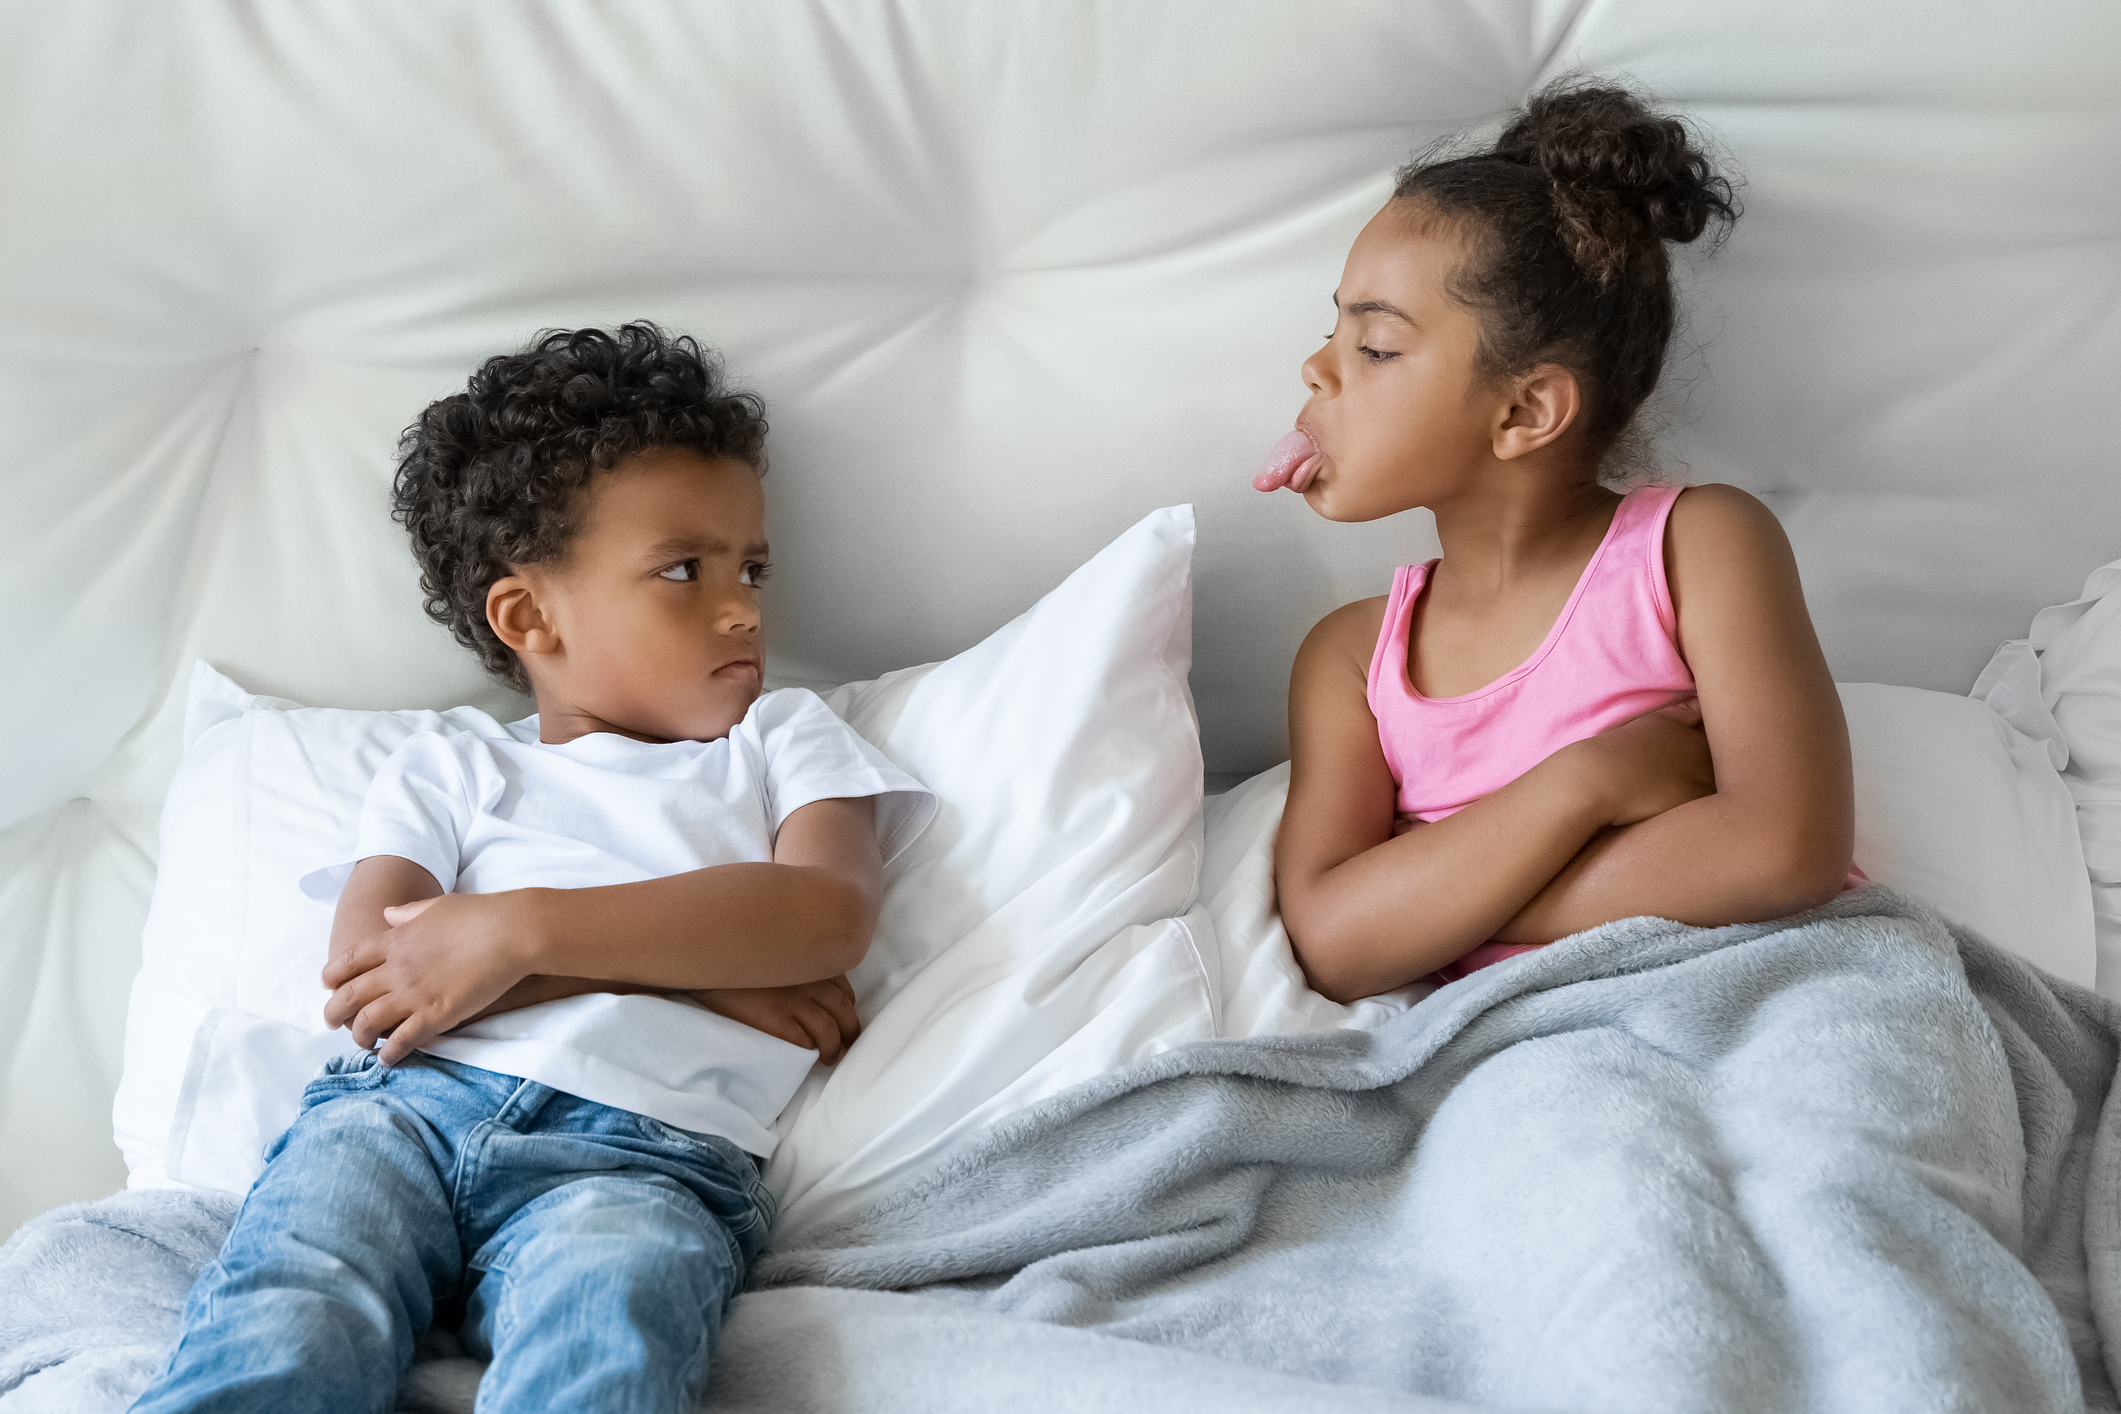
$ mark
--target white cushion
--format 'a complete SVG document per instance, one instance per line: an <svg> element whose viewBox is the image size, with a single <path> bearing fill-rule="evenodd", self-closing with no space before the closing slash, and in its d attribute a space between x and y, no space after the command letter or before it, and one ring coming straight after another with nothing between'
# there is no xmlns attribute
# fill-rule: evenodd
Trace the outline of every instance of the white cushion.
<svg viewBox="0 0 2121 1414"><path fill-rule="evenodd" d="M2076 804L2077 822L2092 890L2102 992L2121 1000L2121 559L2093 571L2076 600L2044 609L2034 617L2028 638L2003 643L1973 690L2023 731L2045 741Z"/></svg>
<svg viewBox="0 0 2121 1414"><path fill-rule="evenodd" d="M1984 703L1965 697L1904 687L1862 683L1840 685L1856 770L1856 862L1872 879L1907 892L2057 976L2090 988L2097 978L2090 895L2069 792L2054 769L2044 744L2017 731Z"/></svg>
<svg viewBox="0 0 2121 1414"><path fill-rule="evenodd" d="M123 1069L113 1106L113 1131L135 1188L177 1182L238 1189L255 1176L261 1139L213 1104L234 1092L203 1083L220 1069L213 1047L262 1030L312 1070L334 1043L305 1044L301 1038L321 1035L331 904L313 901L295 885L304 872L345 859L354 847L359 808L370 779L395 748L417 730L504 736L508 728L475 707L436 712L321 709L248 693L201 661L192 670L184 731L186 750L162 813L160 860L127 1015ZM291 1074L245 1082L260 1088L241 1107L264 1123L292 1119L301 1078ZM171 1130L194 1140L164 1163ZM178 1107L186 1093L212 1111L195 1125L191 1106ZM213 1140L233 1134L234 1149Z"/></svg>
<svg viewBox="0 0 2121 1414"><path fill-rule="evenodd" d="M994 1118L1136 1058L1215 1033L1214 990L1199 948L1204 920L1193 906L1200 858L1201 759L1187 676L1190 659L1192 512L1184 507L1148 516L1021 617L953 660L830 691L825 700L943 801L936 823L901 857L869 957L854 975L866 1030L839 1067L815 1073L784 1116L767 1180L781 1197L784 1225L826 1220L876 1183Z"/></svg>
<svg viewBox="0 0 2121 1414"><path fill-rule="evenodd" d="M881 1173L982 1117L1157 1047L1211 1033L1209 994L1183 918L1195 889L1200 758L1187 682L1192 512L1182 506L1150 515L1024 615L955 659L835 689L828 700L860 731L939 793L938 822L894 862L876 942L855 979L870 1029L836 1071L821 1072L786 1115L775 1172L794 1208ZM505 735L512 729L472 707L441 713L313 709L246 693L202 662L194 667L184 757L162 818L162 861L133 992L114 1126L135 1187L179 1183L240 1190L258 1173L260 1149L293 1117L302 1085L324 1057L346 1046L320 1019L331 910L294 886L304 872L348 855L368 781L393 749L415 730Z"/></svg>

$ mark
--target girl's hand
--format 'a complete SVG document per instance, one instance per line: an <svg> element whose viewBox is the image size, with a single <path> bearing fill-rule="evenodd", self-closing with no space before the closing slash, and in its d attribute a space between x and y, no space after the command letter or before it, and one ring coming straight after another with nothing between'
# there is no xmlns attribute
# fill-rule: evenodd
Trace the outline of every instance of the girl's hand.
<svg viewBox="0 0 2121 1414"><path fill-rule="evenodd" d="M362 1049L377 1049L385 1065L399 1063L426 1042L482 1012L532 972L521 950L532 929L521 891L480 895L452 894L385 908L386 931L356 941L325 967L322 981L334 990L323 1013L329 1026L346 1026Z"/></svg>
<svg viewBox="0 0 2121 1414"><path fill-rule="evenodd" d="M1649 819L1690 801L1716 793L1715 775L1698 701L1691 698L1631 720L1567 748L1590 773L1592 791L1612 826L1625 826Z"/></svg>
<svg viewBox="0 0 2121 1414"><path fill-rule="evenodd" d="M695 990L688 994L709 1010L802 1048L818 1050L823 1064L836 1064L861 1031L852 987L844 974L819 981L773 988Z"/></svg>

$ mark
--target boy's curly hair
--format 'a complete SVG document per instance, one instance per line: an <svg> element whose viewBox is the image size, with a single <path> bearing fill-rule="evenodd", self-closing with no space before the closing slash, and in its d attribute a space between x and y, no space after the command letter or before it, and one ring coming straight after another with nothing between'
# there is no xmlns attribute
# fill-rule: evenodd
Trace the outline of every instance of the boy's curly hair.
<svg viewBox="0 0 2121 1414"><path fill-rule="evenodd" d="M595 474L638 452L681 447L711 458L734 457L764 474L767 425L760 397L728 386L720 358L687 335L672 335L652 323L638 320L616 329L542 330L521 352L491 358L472 376L466 390L430 404L400 438L392 515L409 531L421 573L425 612L474 653L489 672L520 692L531 688L523 665L487 624L487 590L521 566L560 561L580 526L581 494Z"/></svg>

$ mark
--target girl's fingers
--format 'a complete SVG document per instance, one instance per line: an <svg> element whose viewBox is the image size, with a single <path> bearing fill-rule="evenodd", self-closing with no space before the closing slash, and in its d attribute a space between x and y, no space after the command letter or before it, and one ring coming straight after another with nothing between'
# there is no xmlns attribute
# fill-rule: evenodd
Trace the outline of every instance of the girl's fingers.
<svg viewBox="0 0 2121 1414"><path fill-rule="evenodd" d="M1703 720L1698 698L1689 698L1660 709L1658 713L1688 726L1699 726Z"/></svg>

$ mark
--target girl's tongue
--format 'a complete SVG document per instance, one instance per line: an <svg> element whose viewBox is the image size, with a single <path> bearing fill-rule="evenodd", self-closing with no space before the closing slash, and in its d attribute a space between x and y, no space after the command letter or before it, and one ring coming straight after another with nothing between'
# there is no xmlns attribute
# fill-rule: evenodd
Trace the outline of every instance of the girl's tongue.
<svg viewBox="0 0 2121 1414"><path fill-rule="evenodd" d="M1305 488L1318 469L1322 454L1313 439L1301 429L1295 429L1286 434L1274 444L1261 471L1253 478L1252 484L1257 491L1271 492L1285 487L1300 492Z"/></svg>

